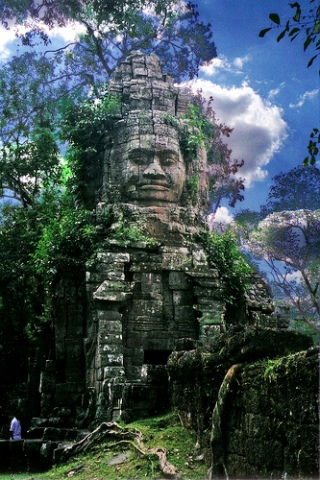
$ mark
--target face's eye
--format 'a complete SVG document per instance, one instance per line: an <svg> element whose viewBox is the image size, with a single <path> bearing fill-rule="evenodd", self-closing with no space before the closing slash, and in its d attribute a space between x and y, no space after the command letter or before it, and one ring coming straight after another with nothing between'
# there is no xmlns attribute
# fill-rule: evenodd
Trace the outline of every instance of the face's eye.
<svg viewBox="0 0 320 480"><path fill-rule="evenodd" d="M163 152L161 156L161 164L164 166L170 166L175 164L178 162L179 158L178 154L174 152Z"/></svg>
<svg viewBox="0 0 320 480"><path fill-rule="evenodd" d="M136 151L132 151L129 155L129 158L132 163L139 165L146 165L148 162L148 156L146 153L146 152L139 150L134 150Z"/></svg>

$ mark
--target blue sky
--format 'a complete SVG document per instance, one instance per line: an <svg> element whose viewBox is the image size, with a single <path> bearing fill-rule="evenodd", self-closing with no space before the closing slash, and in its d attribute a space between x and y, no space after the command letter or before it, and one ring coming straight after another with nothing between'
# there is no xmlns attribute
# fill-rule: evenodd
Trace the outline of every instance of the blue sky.
<svg viewBox="0 0 320 480"><path fill-rule="evenodd" d="M307 63L313 52L303 52L302 41L298 38L293 42L286 38L277 43L276 36L282 31L270 32L263 38L259 37L259 31L272 25L268 14L277 12L284 24L292 12L288 2L276 0L263 1L253 0L199 0L198 5L201 17L211 23L218 54L211 67L201 70L197 86L202 86L204 93L214 97L214 109L222 121L235 128L229 143L236 158L243 158L245 163L240 176L247 178L246 199L237 208L258 209L265 201L274 175L280 172L285 172L301 164L307 153L306 147L309 140L309 134L312 128L319 126L319 62L306 69ZM301 5L309 5L309 0L301 0Z"/></svg>
<svg viewBox="0 0 320 480"><path fill-rule="evenodd" d="M280 172L285 172L301 164L307 153L306 147L311 129L319 125L319 79L318 74L319 64L315 64L307 70L306 66L313 52L303 52L302 42L298 39L294 42L284 39L277 44L276 40L277 32L270 32L263 38L258 37L261 29L271 26L268 13L277 12L284 23L292 14L288 1L280 0L197 0L200 19L211 24L218 55L208 67L202 68L198 80L193 84L194 88L202 88L204 95L214 96L214 110L221 121L235 129L227 143L232 148L234 157L245 161L244 167L240 170L240 176L246 179L245 201L237 204L236 209L230 209L231 214L242 208L258 209L266 200L273 176ZM7 58L15 50L14 32L0 30L0 60ZM75 31L70 29L63 32L64 40L74 40ZM302 5L309 5L309 0L301 0ZM58 35L55 41L61 41Z"/></svg>

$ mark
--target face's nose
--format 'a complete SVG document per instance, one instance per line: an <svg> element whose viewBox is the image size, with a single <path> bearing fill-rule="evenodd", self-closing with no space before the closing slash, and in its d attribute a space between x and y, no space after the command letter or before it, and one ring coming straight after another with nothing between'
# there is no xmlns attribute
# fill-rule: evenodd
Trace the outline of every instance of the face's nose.
<svg viewBox="0 0 320 480"><path fill-rule="evenodd" d="M166 178L164 177L166 177L165 173L162 168L158 157L156 156L155 155L152 161L144 171L142 175L152 179Z"/></svg>

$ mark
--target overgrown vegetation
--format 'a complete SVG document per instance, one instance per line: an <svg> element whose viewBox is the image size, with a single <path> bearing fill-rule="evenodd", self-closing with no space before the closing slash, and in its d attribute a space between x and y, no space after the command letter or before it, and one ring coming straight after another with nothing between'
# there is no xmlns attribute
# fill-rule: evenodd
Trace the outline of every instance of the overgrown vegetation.
<svg viewBox="0 0 320 480"><path fill-rule="evenodd" d="M195 433L181 426L178 415L172 412L162 416L136 421L126 425L126 429L139 430L142 436L144 456L139 451L143 449L136 442L129 443L103 442L93 447L89 454L76 456L65 464L53 467L50 471L40 474L32 474L32 480L58 480L71 477L77 480L93 480L147 479L160 478L161 474L158 464L158 457L149 450L160 446L166 450L168 461L178 469L180 477L186 480L205 478L207 469L200 451L197 449ZM7 477L0 475L3 480ZM23 478L27 479L25 473Z"/></svg>
<svg viewBox="0 0 320 480"><path fill-rule="evenodd" d="M242 192L245 190L243 178L234 176L244 164L244 160L231 159L231 155L232 151L229 149L225 140L231 135L232 129L224 124L218 123L212 107L213 98L212 97L207 101L203 96L201 90L193 97L194 103L190 105L187 114L178 119L170 114L164 114L164 121L177 129L179 133L181 149L187 159L193 161L196 170L199 151L205 148L208 166L210 210L215 213L221 204L222 199L227 199L230 206L234 207L236 202L245 200ZM192 195L194 184L188 187Z"/></svg>
<svg viewBox="0 0 320 480"><path fill-rule="evenodd" d="M134 225L129 225L123 217L122 214L117 222L115 227L109 234L100 244L99 249L107 247L115 241L117 242L117 245L125 247L133 243L140 242L148 246L155 246L160 245L158 241L152 237L144 233L143 228L139 223Z"/></svg>
<svg viewBox="0 0 320 480"><path fill-rule="evenodd" d="M253 272L253 268L247 259L240 250L238 243L238 239L235 233L230 230L228 230L221 235L212 231L206 232L202 235L201 240L207 254L208 261L211 267L218 270L222 281L223 286L222 294L227 303L233 304L238 300L243 298L244 293L247 288L247 283L250 276Z"/></svg>
<svg viewBox="0 0 320 480"><path fill-rule="evenodd" d="M245 210L237 214L235 218L237 231L241 238L242 245L251 254L253 259L259 260L266 268L276 302L280 307L288 309L288 314L292 320L290 324L299 330L312 328L315 338L319 333L319 272L320 266L318 258L319 246L320 212L320 170L315 166L299 166L287 172L279 174L273 178L273 184L270 188L266 204L260 207L260 211L256 212Z"/></svg>

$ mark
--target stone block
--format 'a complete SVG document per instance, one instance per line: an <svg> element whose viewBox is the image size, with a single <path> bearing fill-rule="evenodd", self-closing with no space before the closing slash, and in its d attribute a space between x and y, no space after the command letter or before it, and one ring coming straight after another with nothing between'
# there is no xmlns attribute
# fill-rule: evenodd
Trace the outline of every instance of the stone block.
<svg viewBox="0 0 320 480"><path fill-rule="evenodd" d="M38 438L39 439L28 439L23 442L23 450L26 456L34 456L39 455L40 457L40 450L43 443L43 440Z"/></svg>
<svg viewBox="0 0 320 480"><path fill-rule="evenodd" d="M141 380L145 377L143 377L143 372L140 370L142 369L141 365L139 366L127 366L126 369L126 377L128 381L141 382L146 380L147 379Z"/></svg>
<svg viewBox="0 0 320 480"><path fill-rule="evenodd" d="M42 393L46 393L53 392L54 390L55 385L56 381L55 375L49 374L48 375L46 371L42 371L40 375L39 391Z"/></svg>
<svg viewBox="0 0 320 480"><path fill-rule="evenodd" d="M143 362L144 355L144 351L141 345L140 344L137 348L133 347L129 347L129 345L127 345L127 349L126 347L124 351L125 363L126 365L141 366Z"/></svg>
<svg viewBox="0 0 320 480"><path fill-rule="evenodd" d="M205 325L218 325L222 323L223 319L222 314L223 316L223 310L219 310L217 311L208 311L202 312L202 315L200 319L199 317L199 322L202 327Z"/></svg>
<svg viewBox="0 0 320 480"><path fill-rule="evenodd" d="M163 291L163 304L168 306L172 306L173 304L173 299L172 290L165 288Z"/></svg>
<svg viewBox="0 0 320 480"><path fill-rule="evenodd" d="M115 355L116 354L122 354L122 348L123 350L122 343L114 344L106 343L102 345L101 345L98 347L99 351L100 352L104 354L106 353Z"/></svg>
<svg viewBox="0 0 320 480"><path fill-rule="evenodd" d="M99 320L99 322L104 321L108 321L106 322L113 321L121 321L122 319L122 315L117 309L113 308L113 310L110 306L110 308L103 309L99 308L97 309L96 314L97 320Z"/></svg>
<svg viewBox="0 0 320 480"><path fill-rule="evenodd" d="M113 366L108 366L103 368L103 380L118 378L124 378L125 374L125 371L123 367Z"/></svg>
<svg viewBox="0 0 320 480"><path fill-rule="evenodd" d="M160 332L164 331L163 318L161 314L157 315L149 313L149 315L142 317L135 317L132 325L131 334L134 335L138 334L142 336L141 339L149 336L159 335L155 332Z"/></svg>
<svg viewBox="0 0 320 480"><path fill-rule="evenodd" d="M55 394L55 407L73 407L76 405L81 405L82 397L85 391L85 384L80 382L69 382L67 383L57 384Z"/></svg>
<svg viewBox="0 0 320 480"><path fill-rule="evenodd" d="M188 306L174 306L174 320L178 325L182 322L190 322L195 321L195 314L193 309Z"/></svg>
<svg viewBox="0 0 320 480"><path fill-rule="evenodd" d="M221 293L222 293L220 289L211 289L198 286L195 286L194 289L194 294L199 298L211 298L216 300L220 300L221 298Z"/></svg>
<svg viewBox="0 0 320 480"><path fill-rule="evenodd" d="M190 291L186 290L173 290L173 305L176 306L181 306L192 305L193 301L193 297Z"/></svg>
<svg viewBox="0 0 320 480"><path fill-rule="evenodd" d="M162 301L153 299L151 300L135 300L132 305L131 314L132 318L135 318L137 323L139 323L139 319L143 319L145 317L150 317L155 315L160 316L162 315Z"/></svg>
<svg viewBox="0 0 320 480"><path fill-rule="evenodd" d="M101 353L97 355L97 365L99 365L103 367L108 366L114 366L121 367L123 364L123 357L122 353L113 354L105 353Z"/></svg>
<svg viewBox="0 0 320 480"><path fill-rule="evenodd" d="M206 265L198 265L198 266L194 268L190 271L188 271L188 275L189 275L194 278L199 279L200 282L202 277L205 280L210 279L210 280L215 278L217 279L219 278L219 274L217 270L210 268Z"/></svg>
<svg viewBox="0 0 320 480"><path fill-rule="evenodd" d="M97 300L101 301L118 302L123 302L127 300L130 295L130 293L123 292L119 292L103 291L105 290L99 288L93 295L94 299Z"/></svg>
<svg viewBox="0 0 320 480"><path fill-rule="evenodd" d="M192 258L190 254L188 249L186 248L175 249L174 251L165 249L164 246L163 257L163 261L162 263L163 269L181 271L186 271L192 268Z"/></svg>
<svg viewBox="0 0 320 480"><path fill-rule="evenodd" d="M123 342L122 341L122 334L108 333L102 331L99 333L98 340L98 344L101 345L106 345L106 344L111 346L114 348L118 348L122 347Z"/></svg>
<svg viewBox="0 0 320 480"><path fill-rule="evenodd" d="M122 335L122 323L118 321L108 321L104 320L99 322L98 331L98 339L105 336L106 335L110 334L117 335Z"/></svg>
<svg viewBox="0 0 320 480"><path fill-rule="evenodd" d="M183 272L174 272L174 271L169 273L169 279L168 283L170 289L183 290L190 290L192 287L190 280L187 275Z"/></svg>
<svg viewBox="0 0 320 480"><path fill-rule="evenodd" d="M100 262L108 264L123 263L129 263L130 259L130 255L129 254L124 252L122 253L105 252L101 252L97 254L97 262Z"/></svg>

